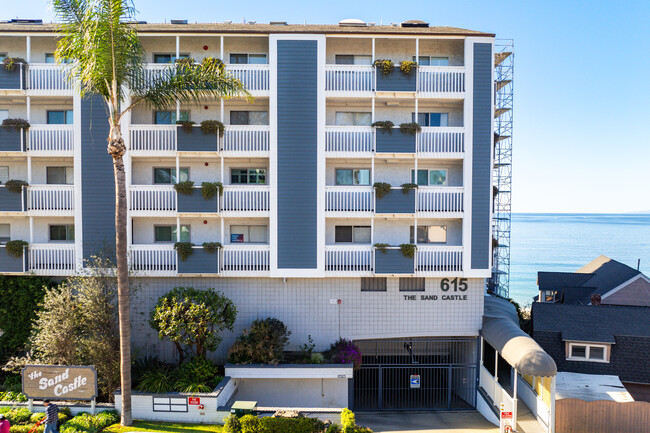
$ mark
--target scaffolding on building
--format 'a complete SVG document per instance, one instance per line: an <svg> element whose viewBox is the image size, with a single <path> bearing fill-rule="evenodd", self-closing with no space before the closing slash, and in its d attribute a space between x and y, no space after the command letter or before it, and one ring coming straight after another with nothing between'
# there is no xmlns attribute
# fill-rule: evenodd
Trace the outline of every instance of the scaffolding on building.
<svg viewBox="0 0 650 433"><path fill-rule="evenodd" d="M493 266L492 277L488 286L489 291L509 299L510 267L511 221L512 163L513 109L514 40L496 39L495 44L495 99L494 122L494 159L493 172L494 188L492 240L493 250Z"/></svg>

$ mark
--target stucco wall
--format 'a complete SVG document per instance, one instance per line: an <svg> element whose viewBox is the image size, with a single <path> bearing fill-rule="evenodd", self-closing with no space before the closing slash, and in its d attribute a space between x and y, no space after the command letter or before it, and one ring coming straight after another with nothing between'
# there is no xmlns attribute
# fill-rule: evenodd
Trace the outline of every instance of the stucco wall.
<svg viewBox="0 0 650 433"><path fill-rule="evenodd" d="M240 379L238 387L237 400L252 401L257 401L258 406L275 407L309 407L332 408L344 408L348 406L348 379L342 378L340 379Z"/></svg>

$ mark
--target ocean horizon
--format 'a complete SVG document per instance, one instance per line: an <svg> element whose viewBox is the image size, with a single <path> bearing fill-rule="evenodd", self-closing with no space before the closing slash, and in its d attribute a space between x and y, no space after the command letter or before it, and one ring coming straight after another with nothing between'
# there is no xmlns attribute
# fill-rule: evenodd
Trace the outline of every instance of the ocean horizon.
<svg viewBox="0 0 650 433"><path fill-rule="evenodd" d="M537 271L545 271L574 272L602 254L636 269L640 258L640 271L650 276L650 212L617 214L591 213L512 213L511 252L510 297L522 305L530 304L537 293Z"/></svg>

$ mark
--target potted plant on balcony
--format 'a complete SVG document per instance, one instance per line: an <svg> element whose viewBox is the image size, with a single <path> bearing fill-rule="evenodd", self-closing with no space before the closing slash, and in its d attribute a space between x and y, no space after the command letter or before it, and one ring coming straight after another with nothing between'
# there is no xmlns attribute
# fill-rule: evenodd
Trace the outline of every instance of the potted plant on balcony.
<svg viewBox="0 0 650 433"><path fill-rule="evenodd" d="M380 69L384 75L389 75L393 73L394 69L394 64L391 60L387 59L377 59L374 63L375 69L376 67L379 71Z"/></svg>
<svg viewBox="0 0 650 433"><path fill-rule="evenodd" d="M208 200L215 196L218 193L220 197L223 196L223 184L220 182L202 182L201 187L201 192L204 198Z"/></svg>
<svg viewBox="0 0 650 433"><path fill-rule="evenodd" d="M28 183L24 181L20 180L10 179L12 180L9 180L4 184L7 190L14 193L21 193L23 189L23 187L27 187Z"/></svg>
<svg viewBox="0 0 650 433"><path fill-rule="evenodd" d="M390 245L386 243L376 243L373 245L375 249L376 249L384 254L388 253L387 252L387 250Z"/></svg>
<svg viewBox="0 0 650 433"><path fill-rule="evenodd" d="M414 183L405 183L401 185L403 194L408 194L409 192L410 191L418 188L418 185Z"/></svg>
<svg viewBox="0 0 650 433"><path fill-rule="evenodd" d="M190 242L176 242L174 245L174 249L177 251L178 255L183 262L190 256L193 254L193 248L194 244Z"/></svg>
<svg viewBox="0 0 650 433"><path fill-rule="evenodd" d="M224 135L225 127L223 123L217 120L206 120L200 123L200 127L201 131L205 134L217 134L221 139Z"/></svg>
<svg viewBox="0 0 650 433"><path fill-rule="evenodd" d="M381 182L376 182L372 185L375 190L376 198L379 199L383 198L385 196L391 192L391 186L389 183Z"/></svg>
<svg viewBox="0 0 650 433"><path fill-rule="evenodd" d="M202 244L204 251L210 254L215 254L218 250L222 249L222 244L219 242L206 242Z"/></svg>
<svg viewBox="0 0 650 433"><path fill-rule="evenodd" d="M399 127L401 133L409 135L414 135L422 130L421 126L418 123L414 122L411 122L407 123L401 123Z"/></svg>
<svg viewBox="0 0 650 433"><path fill-rule="evenodd" d="M407 75L407 76L414 72L418 66L416 62L408 60L406 60L401 62L399 67L400 71L403 75Z"/></svg>
<svg viewBox="0 0 650 433"><path fill-rule="evenodd" d="M23 119L17 118L9 118L3 120L2 125L3 128L13 128L16 130L24 129L25 130L29 129L30 125L31 124L27 121Z"/></svg>
<svg viewBox="0 0 650 433"><path fill-rule="evenodd" d="M416 249L416 245L412 244L401 244L399 247L402 254L405 258L413 258L415 255Z"/></svg>
<svg viewBox="0 0 650 433"><path fill-rule="evenodd" d="M192 194L194 190L194 182L192 181L182 181L184 182L179 182L175 184L174 183L174 188L178 194L179 193L188 195L192 195Z"/></svg>
<svg viewBox="0 0 650 433"><path fill-rule="evenodd" d="M196 123L192 121L186 121L180 120L176 122L176 124L181 126L186 133L188 133L188 134L193 132L193 125Z"/></svg>
<svg viewBox="0 0 650 433"><path fill-rule="evenodd" d="M28 247L29 243L25 241L21 240L10 240L5 245L6 253L11 256L17 258L22 257L24 250Z"/></svg>
<svg viewBox="0 0 650 433"><path fill-rule="evenodd" d="M2 60L3 66L4 69L9 72L14 72L19 70L20 66L20 64L25 64L27 63L24 59L16 57L7 57Z"/></svg>
<svg viewBox="0 0 650 433"><path fill-rule="evenodd" d="M394 122L388 120L386 121L377 121L371 124L371 127L373 127L380 130L384 133L389 132L387 133L392 134L392 130L394 126Z"/></svg>

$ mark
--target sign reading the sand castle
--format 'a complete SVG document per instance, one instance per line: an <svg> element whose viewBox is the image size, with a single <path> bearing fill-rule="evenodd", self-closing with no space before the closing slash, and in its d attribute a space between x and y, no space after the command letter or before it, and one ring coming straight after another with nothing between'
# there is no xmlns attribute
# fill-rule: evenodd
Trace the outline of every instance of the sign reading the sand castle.
<svg viewBox="0 0 650 433"><path fill-rule="evenodd" d="M22 371L22 392L30 399L73 400L91 400L97 396L97 372L92 366L67 366L45 365L28 365Z"/></svg>

